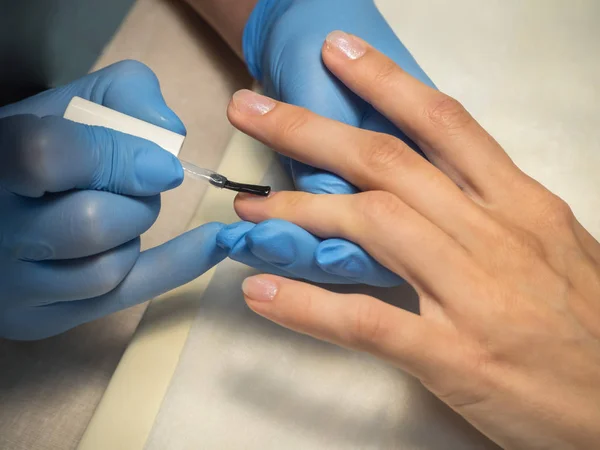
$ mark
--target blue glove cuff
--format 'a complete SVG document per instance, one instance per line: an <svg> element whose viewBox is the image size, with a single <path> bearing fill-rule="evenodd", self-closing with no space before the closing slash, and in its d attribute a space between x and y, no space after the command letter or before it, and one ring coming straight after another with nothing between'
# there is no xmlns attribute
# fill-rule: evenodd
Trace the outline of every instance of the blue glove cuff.
<svg viewBox="0 0 600 450"><path fill-rule="evenodd" d="M293 2L293 0L259 0L250 17L245 27L243 37L243 54L250 74L261 83L263 78L262 68L262 64L264 45L271 31L273 24L286 12Z"/></svg>

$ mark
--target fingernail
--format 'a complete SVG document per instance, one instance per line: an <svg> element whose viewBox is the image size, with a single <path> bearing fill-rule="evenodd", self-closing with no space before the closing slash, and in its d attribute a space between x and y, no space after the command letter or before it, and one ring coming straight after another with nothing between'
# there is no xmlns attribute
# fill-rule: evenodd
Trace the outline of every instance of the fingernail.
<svg viewBox="0 0 600 450"><path fill-rule="evenodd" d="M236 108L242 113L252 115L265 115L275 107L276 103L271 99L249 90L244 89L237 92L233 95L233 102Z"/></svg>
<svg viewBox="0 0 600 450"><path fill-rule="evenodd" d="M134 163L136 178L147 194L156 194L171 189L180 185L183 181L184 176L183 169L177 158L168 152L162 149L157 148L151 150L145 149L137 152Z"/></svg>
<svg viewBox="0 0 600 450"><path fill-rule="evenodd" d="M242 290L247 298L248 297L251 301L264 302L272 301L278 293L278 286L274 282L267 278L260 276L253 276L245 279L242 285Z"/></svg>
<svg viewBox="0 0 600 450"><path fill-rule="evenodd" d="M237 198L238 200L247 201L253 201L255 202L264 201L270 198L273 194L273 192L271 192L267 197L245 193L241 193L237 194Z"/></svg>
<svg viewBox="0 0 600 450"><path fill-rule="evenodd" d="M366 52L366 47L359 39L340 31L333 31L327 36L326 41L327 45L334 47L341 51L346 57L352 60L360 59Z"/></svg>

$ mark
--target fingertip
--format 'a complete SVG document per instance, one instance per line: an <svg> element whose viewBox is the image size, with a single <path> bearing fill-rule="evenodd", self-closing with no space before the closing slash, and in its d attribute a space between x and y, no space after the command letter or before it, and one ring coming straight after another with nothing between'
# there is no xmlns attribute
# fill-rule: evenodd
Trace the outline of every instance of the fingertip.
<svg viewBox="0 0 600 450"><path fill-rule="evenodd" d="M243 196L240 195L242 194L238 194L234 199L234 205L233 203L234 210L238 217L243 220L247 220L245 216L245 202Z"/></svg>
<svg viewBox="0 0 600 450"><path fill-rule="evenodd" d="M179 186L183 183L184 179L184 172L183 167L179 159L173 155L171 155L172 173L172 181L166 187L165 191L173 189Z"/></svg>
<svg viewBox="0 0 600 450"><path fill-rule="evenodd" d="M236 223L224 226L218 233L216 237L216 241L218 246L226 251L231 252L239 241L251 230L256 226L252 223L248 222L238 222Z"/></svg>
<svg viewBox="0 0 600 450"><path fill-rule="evenodd" d="M177 187L181 185L183 183L184 177L184 170L180 160L176 157L173 157L173 163L175 167L175 170L176 174L174 178L173 187Z"/></svg>
<svg viewBox="0 0 600 450"><path fill-rule="evenodd" d="M169 107L165 103L163 111L163 114L159 116L158 120L161 122L161 126L183 136L187 136L187 130L184 123L174 111Z"/></svg>
<svg viewBox="0 0 600 450"><path fill-rule="evenodd" d="M121 180L114 176L109 177L106 181L107 186L112 182L119 183L123 194L144 196L151 195L155 195L165 191L170 190L178 186L183 182L184 176L183 168L179 160L175 156L156 145L146 145L136 148L133 160L134 164L133 168L137 182L136 185L128 186L127 180ZM110 188L120 194L119 185ZM119 167L112 167L114 173L119 174ZM108 161L107 164L111 164L115 160L113 157L112 161Z"/></svg>
<svg viewBox="0 0 600 450"><path fill-rule="evenodd" d="M243 220L256 223L260 222L266 218L265 210L267 202L277 195L277 193L272 191L268 197L264 197L241 193L236 196L234 200L234 209L237 215Z"/></svg>
<svg viewBox="0 0 600 450"><path fill-rule="evenodd" d="M246 89L243 89L236 92L231 99L227 109L227 115L228 119L233 126L243 132L264 142L260 136L264 133L264 125L255 121L266 115L277 106L277 102L271 98Z"/></svg>
<svg viewBox="0 0 600 450"><path fill-rule="evenodd" d="M332 54L333 53L333 49L331 44L329 40L330 35L333 33L340 32L336 30L335 30L331 32L331 33L327 35L323 41L321 51L321 55L322 59L326 66L333 61L335 61L336 57L335 59Z"/></svg>
<svg viewBox="0 0 600 450"><path fill-rule="evenodd" d="M237 125L238 113L236 108L232 97L229 102L227 107L226 114L228 119L233 126L237 128Z"/></svg>
<svg viewBox="0 0 600 450"><path fill-rule="evenodd" d="M279 292L282 278L271 275L256 275L245 279L242 284L242 291L246 301L249 305L263 304L271 302L275 300Z"/></svg>
<svg viewBox="0 0 600 450"><path fill-rule="evenodd" d="M226 224L219 222L208 222L203 225L199 227L210 233L214 233L217 234L221 231L226 227Z"/></svg>
<svg viewBox="0 0 600 450"><path fill-rule="evenodd" d="M356 60L362 57L367 52L368 44L363 40L352 34L344 32L339 30L335 30L328 34L325 40L323 55L330 61L340 61Z"/></svg>
<svg viewBox="0 0 600 450"><path fill-rule="evenodd" d="M248 89L241 89L233 94L231 101L233 108L240 114L246 116L264 116L275 108L277 104L277 102L269 97L255 92Z"/></svg>
<svg viewBox="0 0 600 450"><path fill-rule="evenodd" d="M152 95L146 95L147 106L140 104L138 108L133 111L136 117L149 122L153 124L183 136L187 136L187 130L181 118L167 105L160 89L158 86ZM141 93L137 95L145 95Z"/></svg>
<svg viewBox="0 0 600 450"><path fill-rule="evenodd" d="M167 105L161 89L159 79L152 69L142 62L134 60L124 60L107 67L95 73L98 80L97 85L103 87L94 94L97 98L91 99L108 107L185 136L187 132L184 124L175 112Z"/></svg>

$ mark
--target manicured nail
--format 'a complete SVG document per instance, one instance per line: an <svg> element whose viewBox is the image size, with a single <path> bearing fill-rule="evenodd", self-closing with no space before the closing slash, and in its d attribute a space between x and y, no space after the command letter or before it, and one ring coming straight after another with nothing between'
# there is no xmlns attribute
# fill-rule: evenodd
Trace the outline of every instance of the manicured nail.
<svg viewBox="0 0 600 450"><path fill-rule="evenodd" d="M364 55L366 51L366 47L359 39L340 31L333 31L327 36L326 41L327 45L334 47L341 51L346 57L352 60L358 59Z"/></svg>
<svg viewBox="0 0 600 450"><path fill-rule="evenodd" d="M255 201L253 202L265 201L271 197L274 193L275 192L271 192L267 197L263 196L255 195L247 193L241 193L237 194L237 198L238 200L247 201Z"/></svg>
<svg viewBox="0 0 600 450"><path fill-rule="evenodd" d="M276 104L273 100L249 90L243 90L236 92L233 96L233 102L236 108L241 112L245 114L256 115L264 115L273 109Z"/></svg>
<svg viewBox="0 0 600 450"><path fill-rule="evenodd" d="M272 281L262 276L253 276L245 279L242 285L242 290L247 298L248 297L251 301L264 302L272 301L278 293L278 286Z"/></svg>

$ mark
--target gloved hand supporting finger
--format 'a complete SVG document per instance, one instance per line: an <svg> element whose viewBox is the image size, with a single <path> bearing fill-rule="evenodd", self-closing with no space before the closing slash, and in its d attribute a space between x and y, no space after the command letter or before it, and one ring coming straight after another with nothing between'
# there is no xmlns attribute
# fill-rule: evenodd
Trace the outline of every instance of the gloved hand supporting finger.
<svg viewBox="0 0 600 450"><path fill-rule="evenodd" d="M227 226L221 230L217 237L217 244L228 252L229 258L264 272L291 278L304 279L315 282L335 284L349 284L348 280L322 271L317 265L314 256L320 240L299 227L294 228L295 234L277 233L278 221L274 220L256 225L249 222L240 222ZM296 226L285 221L284 226L294 227Z"/></svg>
<svg viewBox="0 0 600 450"><path fill-rule="evenodd" d="M65 194L47 196L41 199L32 199L4 193L0 197L0 210L11 211L11 217L0 224L0 233L4 236L2 248L10 253L15 265L20 261L33 262L37 261L75 259L82 258L102 253L135 239L149 229L156 220L160 210L160 196L144 197L131 197L102 192L85 190L69 192Z"/></svg>
<svg viewBox="0 0 600 450"><path fill-rule="evenodd" d="M20 261L6 269L15 275L3 287L12 292L12 301L21 306L44 306L59 302L79 301L105 294L111 291L123 281L138 259L140 252L140 241L139 237L127 243L103 253L83 258L66 260L36 262L32 261Z"/></svg>
<svg viewBox="0 0 600 450"><path fill-rule="evenodd" d="M366 284L385 287L394 286L404 283L402 279L378 263L361 248L355 244L342 239L333 239L321 240L295 224L277 219L271 219L256 225L249 222L240 222L224 227L217 237L217 243L229 252L230 258L265 272L291 278L297 278L319 283L340 284Z"/></svg>
<svg viewBox="0 0 600 450"><path fill-rule="evenodd" d="M61 333L77 326L144 302L189 282L201 275L224 259L227 255L225 251L216 246L216 235L224 224L210 223L186 233L160 246L141 253L136 263L122 282L113 290L106 294L92 299L77 301L56 303L48 306L32 307L25 311L9 311L0 318L0 336L17 340L35 340Z"/></svg>

